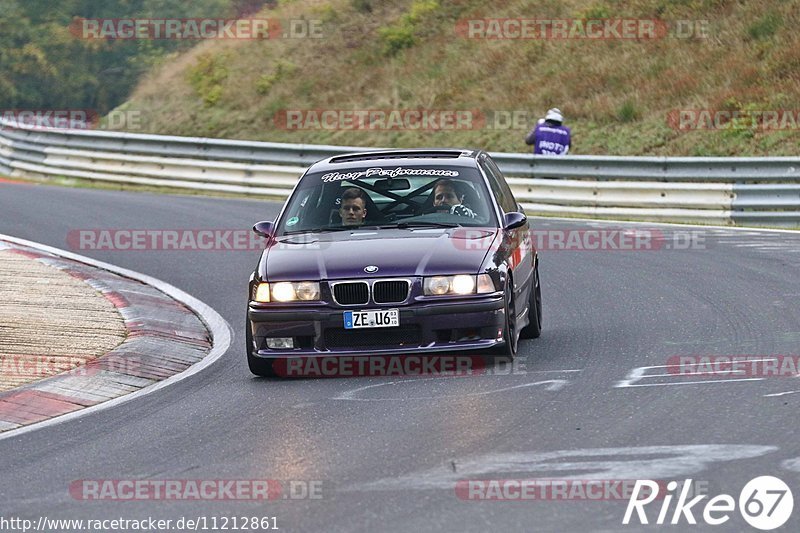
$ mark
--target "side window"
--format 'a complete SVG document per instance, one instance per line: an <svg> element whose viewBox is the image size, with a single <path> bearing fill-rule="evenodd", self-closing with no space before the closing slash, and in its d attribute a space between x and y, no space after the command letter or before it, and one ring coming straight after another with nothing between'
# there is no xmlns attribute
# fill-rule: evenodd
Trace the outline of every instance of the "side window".
<svg viewBox="0 0 800 533"><path fill-rule="evenodd" d="M482 165L488 176L491 188L497 199L502 209L506 213L513 212L518 210L517 202L513 196L512 192L499 169L492 160L487 157L482 159Z"/></svg>

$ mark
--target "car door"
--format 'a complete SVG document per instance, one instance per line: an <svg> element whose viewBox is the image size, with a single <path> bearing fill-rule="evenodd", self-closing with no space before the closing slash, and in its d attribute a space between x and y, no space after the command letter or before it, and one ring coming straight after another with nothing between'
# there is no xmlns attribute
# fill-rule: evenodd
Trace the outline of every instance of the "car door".
<svg viewBox="0 0 800 533"><path fill-rule="evenodd" d="M518 313L527 307L533 287L533 277L534 257L529 223L527 222L523 225L508 232L504 236L504 241L508 249L508 263L513 275L515 299ZM521 210L520 207L502 173L488 154L482 154L479 159L479 163L489 179L490 186L504 214Z"/></svg>

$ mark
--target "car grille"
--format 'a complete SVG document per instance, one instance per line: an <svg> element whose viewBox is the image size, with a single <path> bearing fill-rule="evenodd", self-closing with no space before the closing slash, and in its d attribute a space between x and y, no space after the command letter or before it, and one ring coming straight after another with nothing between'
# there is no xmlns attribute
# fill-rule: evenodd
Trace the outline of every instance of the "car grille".
<svg viewBox="0 0 800 533"><path fill-rule="evenodd" d="M384 347L419 346L421 339L421 334L419 326L404 326L399 327L357 330L348 330L337 328L329 328L325 330L325 343L328 348L368 347Z"/></svg>
<svg viewBox="0 0 800 533"><path fill-rule="evenodd" d="M401 303L407 299L409 290L409 282L405 280L392 280L388 281L378 281L373 284L373 299L375 303Z"/></svg>
<svg viewBox="0 0 800 533"><path fill-rule="evenodd" d="M338 283L333 286L334 296L337 303L344 305L367 304L369 297L369 290L368 285L364 282L354 282L352 283Z"/></svg>

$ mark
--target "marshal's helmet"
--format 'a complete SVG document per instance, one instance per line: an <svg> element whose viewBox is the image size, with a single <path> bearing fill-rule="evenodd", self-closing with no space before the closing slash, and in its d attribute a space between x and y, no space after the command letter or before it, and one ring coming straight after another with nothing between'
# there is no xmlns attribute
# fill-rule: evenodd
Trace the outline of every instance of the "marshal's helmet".
<svg viewBox="0 0 800 533"><path fill-rule="evenodd" d="M547 111L545 116L545 120L554 122L563 123L563 115L559 108L552 108Z"/></svg>

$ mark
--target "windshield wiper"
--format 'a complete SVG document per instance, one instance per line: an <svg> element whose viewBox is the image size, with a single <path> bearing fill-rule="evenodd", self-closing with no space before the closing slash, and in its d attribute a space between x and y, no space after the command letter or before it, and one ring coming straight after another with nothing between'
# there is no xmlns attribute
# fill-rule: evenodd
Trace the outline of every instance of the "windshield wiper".
<svg viewBox="0 0 800 533"><path fill-rule="evenodd" d="M355 231L369 229L387 229L434 228L450 228L461 227L461 224L453 223L418 221L411 221L409 222L401 222L394 224L377 225L347 226L338 227L318 228L290 231L284 232L282 236L294 235L306 233L322 233L346 231Z"/></svg>
<svg viewBox="0 0 800 533"><path fill-rule="evenodd" d="M364 226L344 226L340 227L314 228L302 230L289 231L283 232L283 236L290 235L294 235L306 233L325 233L330 232L349 231L361 229Z"/></svg>
<svg viewBox="0 0 800 533"><path fill-rule="evenodd" d="M382 229L387 228L396 228L403 229L428 227L435 228L451 228L460 227L462 224L452 223L435 222L417 221L412 221L408 222L399 222L395 224L377 226Z"/></svg>

